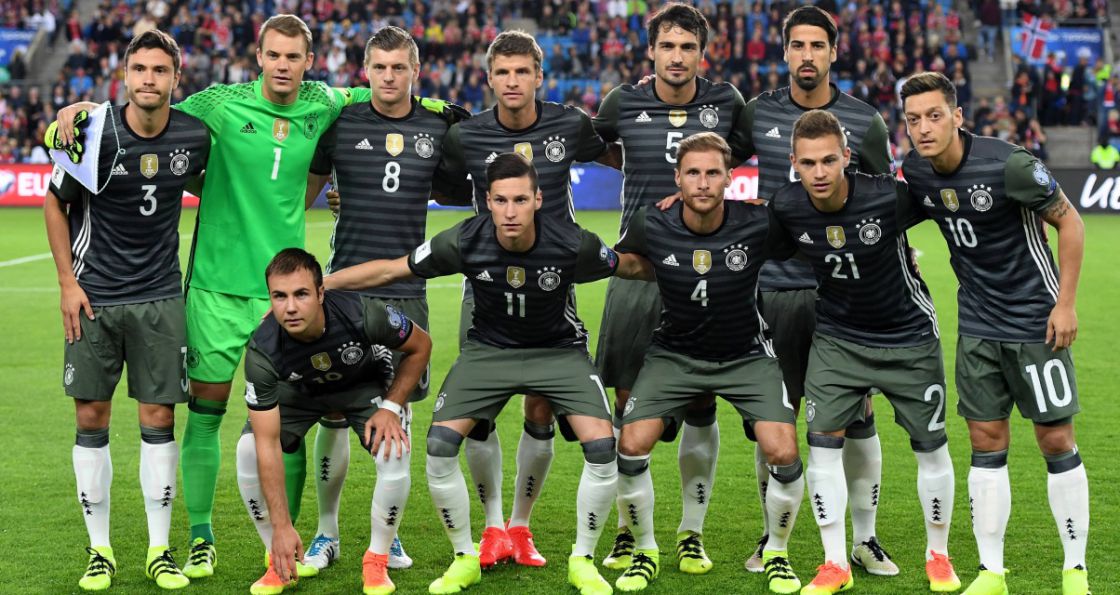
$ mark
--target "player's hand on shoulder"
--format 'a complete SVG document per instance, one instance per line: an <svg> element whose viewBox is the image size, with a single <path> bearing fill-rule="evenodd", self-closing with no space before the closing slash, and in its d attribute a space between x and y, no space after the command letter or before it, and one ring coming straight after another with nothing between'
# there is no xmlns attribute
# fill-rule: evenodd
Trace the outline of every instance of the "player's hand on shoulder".
<svg viewBox="0 0 1120 595"><path fill-rule="evenodd" d="M93 320L94 316L91 305L85 292L75 280L60 284L61 297L60 304L66 341L71 344L81 339L81 324L80 317L83 311L89 320Z"/></svg>
<svg viewBox="0 0 1120 595"><path fill-rule="evenodd" d="M1052 345L1052 351L1059 351L1070 347L1076 339L1078 327L1077 315L1074 307L1060 304L1052 308L1047 324L1046 343Z"/></svg>
<svg viewBox="0 0 1120 595"><path fill-rule="evenodd" d="M468 110L452 102L440 99L425 97L419 97L419 101L420 105L429 111L438 115L447 122L449 126L456 123L470 118L471 114Z"/></svg>
<svg viewBox="0 0 1120 595"><path fill-rule="evenodd" d="M674 204L681 199L681 194L682 193L678 192L664 198L656 204L657 208L662 211L668 210Z"/></svg>
<svg viewBox="0 0 1120 595"><path fill-rule="evenodd" d="M72 163L79 163L84 152L84 132L89 123L89 110L79 108L81 103L61 109L58 113L56 121L51 123L44 134L43 143L48 149L61 150L65 151Z"/></svg>
<svg viewBox="0 0 1120 595"><path fill-rule="evenodd" d="M649 85L654 83L656 79L656 74L648 74L640 79L637 84L637 86L642 86Z"/></svg>

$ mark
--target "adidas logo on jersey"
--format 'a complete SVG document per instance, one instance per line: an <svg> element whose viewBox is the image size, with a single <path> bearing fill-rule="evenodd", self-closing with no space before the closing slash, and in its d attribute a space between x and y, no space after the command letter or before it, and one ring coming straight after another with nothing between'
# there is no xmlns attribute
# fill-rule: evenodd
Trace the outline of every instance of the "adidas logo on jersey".
<svg viewBox="0 0 1120 595"><path fill-rule="evenodd" d="M766 137L771 138L781 138L781 136L778 127L774 127L766 133Z"/></svg>
<svg viewBox="0 0 1120 595"><path fill-rule="evenodd" d="M492 163L497 157L498 155L494 152L493 152L485 159L485 163L488 164Z"/></svg>
<svg viewBox="0 0 1120 595"><path fill-rule="evenodd" d="M640 123L647 123L652 121L652 119L645 110L635 118L635 122Z"/></svg>
<svg viewBox="0 0 1120 595"><path fill-rule="evenodd" d="M494 280L486 269L475 277L477 280L490 282Z"/></svg>
<svg viewBox="0 0 1120 595"><path fill-rule="evenodd" d="M805 232L799 236L798 241L802 243L808 244L812 244L813 243L807 232Z"/></svg>
<svg viewBox="0 0 1120 595"><path fill-rule="evenodd" d="M363 138L362 140L355 145L355 149L359 150L363 150L372 151L373 147L367 138Z"/></svg>
<svg viewBox="0 0 1120 595"><path fill-rule="evenodd" d="M923 205L929 207L934 207L934 205L931 199L928 195L926 195L923 200Z"/></svg>
<svg viewBox="0 0 1120 595"><path fill-rule="evenodd" d="M293 371L287 380L289 382L296 382L301 380L303 376Z"/></svg>
<svg viewBox="0 0 1120 595"><path fill-rule="evenodd" d="M257 132L255 128L252 123L253 122L249 122L239 130L241 133L250 134L256 134Z"/></svg>
<svg viewBox="0 0 1120 595"><path fill-rule="evenodd" d="M111 175L115 176L118 175L128 175L129 173L125 167L123 163L118 163L111 172Z"/></svg>
<svg viewBox="0 0 1120 595"><path fill-rule="evenodd" d="M665 258L662 262L667 265L672 266L680 266L674 254L670 254L669 256Z"/></svg>

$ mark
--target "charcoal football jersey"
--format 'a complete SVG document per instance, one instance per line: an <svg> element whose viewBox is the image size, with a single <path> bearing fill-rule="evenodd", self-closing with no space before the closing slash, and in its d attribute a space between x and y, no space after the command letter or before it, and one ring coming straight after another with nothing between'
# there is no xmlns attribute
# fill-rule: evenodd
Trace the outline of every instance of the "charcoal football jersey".
<svg viewBox="0 0 1120 595"><path fill-rule="evenodd" d="M913 195L928 217L937 223L950 248L950 261L960 284L958 292L958 323L960 335L1007 342L1044 342L1049 314L1058 300L1059 276L1050 249L1043 235L1041 214L1057 203L1062 194L1057 182L1046 166L1024 149L995 138L976 136L961 130L966 152L957 171L944 175L937 173L928 162L912 150L904 163L903 170Z"/></svg>
<svg viewBox="0 0 1120 595"><path fill-rule="evenodd" d="M587 333L576 313L572 284L595 281L613 275L618 265L618 256L593 233L562 219L545 223L542 215L536 217L536 243L527 252L512 252L503 248L497 240L495 226L489 214L481 214L466 220L442 232L412 252L408 262L412 273L424 279L461 272L466 277L475 299L472 323L467 338L489 345L504 348L586 346Z"/></svg>
<svg viewBox="0 0 1120 595"><path fill-rule="evenodd" d="M130 129L124 118L124 106L111 107L101 140L99 180L108 180L100 193L93 194L56 165L51 176L50 192L70 206L68 217L74 274L93 306L102 306L145 302L176 297L182 294L178 229L184 188L191 178L200 175L206 166L211 143L209 131L199 119L177 110L171 110L167 128L154 138L141 138Z"/></svg>
<svg viewBox="0 0 1120 595"><path fill-rule="evenodd" d="M774 194L770 205L778 228L787 244L800 250L815 273L818 285L816 332L866 346L888 348L914 346L927 343L939 337L936 315L928 288L912 265L905 230L925 217L912 203L905 184L888 175L872 176L860 173L848 173L849 193L847 201L839 211L826 213L816 209L801 182L790 183Z"/></svg>

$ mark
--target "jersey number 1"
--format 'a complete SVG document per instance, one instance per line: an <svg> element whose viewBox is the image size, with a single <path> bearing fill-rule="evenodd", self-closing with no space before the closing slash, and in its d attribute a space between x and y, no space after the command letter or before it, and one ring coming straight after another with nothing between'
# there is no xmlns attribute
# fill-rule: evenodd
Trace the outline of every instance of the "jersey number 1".
<svg viewBox="0 0 1120 595"><path fill-rule="evenodd" d="M271 180L277 180L278 178L279 169L282 151L282 148L276 147L274 150L274 162L271 174Z"/></svg>

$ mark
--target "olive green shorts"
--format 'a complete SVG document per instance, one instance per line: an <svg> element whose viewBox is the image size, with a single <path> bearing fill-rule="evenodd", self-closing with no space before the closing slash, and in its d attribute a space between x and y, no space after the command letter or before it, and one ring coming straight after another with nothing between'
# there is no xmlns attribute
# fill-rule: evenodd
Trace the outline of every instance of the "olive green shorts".
<svg viewBox="0 0 1120 595"><path fill-rule="evenodd" d="M596 366L606 386L624 390L633 388L643 364L644 357L651 347L652 336L660 321L662 304L657 284L653 282L637 281L611 277L608 282L596 353Z"/></svg>
<svg viewBox="0 0 1120 595"><path fill-rule="evenodd" d="M294 389L284 386L278 388L278 403L281 425L281 443L285 452L294 452L311 428L328 416L333 419L342 416L346 423L358 436L361 443L368 448L364 435L366 422L378 409L383 398L379 385L363 385L334 393L314 396L305 395ZM411 408L406 408L401 423L405 432L410 434L411 420ZM242 433L251 432L251 426L247 423Z"/></svg>
<svg viewBox="0 0 1120 595"><path fill-rule="evenodd" d="M402 312L408 318L425 331L429 330L429 310L426 298L376 298L362 295L363 306L368 315L373 308L378 314L384 313L384 306L387 304ZM409 394L409 401L414 402L423 400L428 396L430 380L430 363L425 369L416 388ZM398 368L403 355L395 349L392 353L394 370Z"/></svg>
<svg viewBox="0 0 1120 595"><path fill-rule="evenodd" d="M807 370L805 415L810 432L830 432L844 429L853 423L864 419L866 394L873 387L880 389L894 407L896 422L908 432L914 449L924 451L933 450L946 442L945 421L945 405L946 397L943 361L939 339L917 346L887 348L869 347L818 333L814 337Z"/></svg>
<svg viewBox="0 0 1120 595"><path fill-rule="evenodd" d="M760 292L759 309L770 330L773 346L782 370L785 385L792 399L799 400L806 394L804 387L809 354L815 329L817 292L816 288L795 290L771 291Z"/></svg>
<svg viewBox="0 0 1120 595"><path fill-rule="evenodd" d="M220 293L198 288L189 288L186 295L187 341L188 349L187 368L190 379L208 383L222 383L231 381L241 360L245 348L264 316L270 309L270 300L263 298L253 298Z"/></svg>
<svg viewBox="0 0 1120 595"><path fill-rule="evenodd" d="M500 348L468 340L465 344L443 383L433 409L433 422L461 419L471 419L493 422L510 397L516 394L535 394L547 399L556 415L581 415L610 420L611 412L603 386L585 350L578 347L556 348Z"/></svg>
<svg viewBox="0 0 1120 595"><path fill-rule="evenodd" d="M959 395L958 412L964 418L976 421L992 421L1006 419L1010 416L1013 406L1017 406L1022 416L1043 424L1070 418L1080 411L1074 367L1070 348L1055 352L1045 343L1010 343L965 336L959 336L956 363L956 382Z"/></svg>
<svg viewBox="0 0 1120 595"><path fill-rule="evenodd" d="M176 298L133 304L93 307L94 320L89 320L84 314L80 316L81 340L65 345L63 380L65 393L72 398L100 401L110 400L127 363L128 395L143 403L166 404L187 402L186 347L183 298Z"/></svg>

